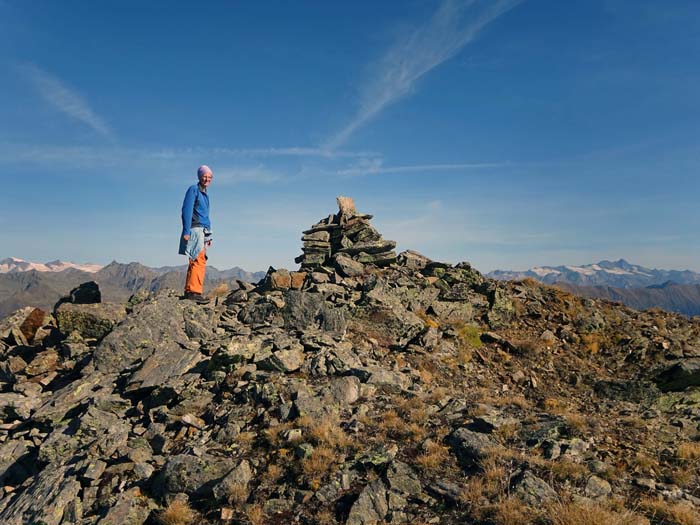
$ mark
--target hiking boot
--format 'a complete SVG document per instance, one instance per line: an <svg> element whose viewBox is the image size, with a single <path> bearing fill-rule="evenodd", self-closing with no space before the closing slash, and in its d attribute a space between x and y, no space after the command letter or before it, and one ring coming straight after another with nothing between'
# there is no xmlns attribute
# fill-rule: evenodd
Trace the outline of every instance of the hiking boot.
<svg viewBox="0 0 700 525"><path fill-rule="evenodd" d="M182 297L182 299L192 300L199 304L208 304L211 300L199 293L192 292L186 291Z"/></svg>

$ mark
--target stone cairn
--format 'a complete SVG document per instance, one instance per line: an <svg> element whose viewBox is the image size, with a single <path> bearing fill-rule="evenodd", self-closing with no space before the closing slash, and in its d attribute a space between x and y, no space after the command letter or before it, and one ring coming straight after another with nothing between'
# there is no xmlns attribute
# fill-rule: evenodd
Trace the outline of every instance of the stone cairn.
<svg viewBox="0 0 700 525"><path fill-rule="evenodd" d="M352 198L340 196L337 199L339 210L337 214L331 215L315 224L309 229L303 232L303 254L296 258L295 262L300 263L302 269L315 270L326 268L335 268L347 276L358 275L364 272L364 265L386 266L396 261L397 256L394 250L397 242L384 239L370 223L372 215L358 213Z"/></svg>

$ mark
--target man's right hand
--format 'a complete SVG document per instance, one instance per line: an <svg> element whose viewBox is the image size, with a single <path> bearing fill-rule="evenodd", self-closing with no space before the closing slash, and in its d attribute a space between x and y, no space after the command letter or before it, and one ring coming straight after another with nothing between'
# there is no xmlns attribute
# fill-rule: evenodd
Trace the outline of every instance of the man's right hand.
<svg viewBox="0 0 700 525"><path fill-rule="evenodd" d="M190 237L190 235L189 234L185 234L184 236L183 234L183 238L185 241L189 241Z"/></svg>

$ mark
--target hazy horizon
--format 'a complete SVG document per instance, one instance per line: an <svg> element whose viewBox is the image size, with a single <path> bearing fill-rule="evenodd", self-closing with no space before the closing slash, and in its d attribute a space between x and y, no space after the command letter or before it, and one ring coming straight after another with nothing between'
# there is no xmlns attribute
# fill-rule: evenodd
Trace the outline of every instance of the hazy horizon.
<svg viewBox="0 0 700 525"><path fill-rule="evenodd" d="M336 195L354 196L359 210L374 215L373 225L400 250L413 249L439 261L470 261L478 270L523 270L534 266L579 265L622 258L646 267L700 271L699 153L700 73L696 58L700 50L700 4L692 1L600 0L574 4L545 0L410 0L405 3L252 3L124 2L99 6L82 2L0 0L0 171L7 197L0 211L2 247L12 256L32 261L137 261L150 266L183 265L185 259L177 254L182 198L199 164L209 164L214 172L211 195L214 242L209 261L215 267L259 271L271 266L297 268L292 259L301 253L301 231L336 210Z"/></svg>

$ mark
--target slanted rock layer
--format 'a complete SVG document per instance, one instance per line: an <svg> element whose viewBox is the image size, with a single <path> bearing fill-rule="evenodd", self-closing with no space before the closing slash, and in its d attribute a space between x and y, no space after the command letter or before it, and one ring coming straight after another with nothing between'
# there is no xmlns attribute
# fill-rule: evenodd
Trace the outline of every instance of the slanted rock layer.
<svg viewBox="0 0 700 525"><path fill-rule="evenodd" d="M335 267L339 253L332 251L325 263L295 272L273 269L256 285L239 281L235 290L205 306L182 300L174 290L135 295L117 317L111 305L63 303L54 316L29 307L0 322L0 524L200 524L287 523L323 524L438 523L567 523L565 516L594 516L598 523L660 524L693 522L700 510L700 395L697 364L700 359L700 321L658 311L638 312L608 302L582 299L532 281L501 283L486 279L467 263L444 264L408 250L386 266L362 263L346 252L348 271ZM341 199L339 216L357 218L351 202Z"/></svg>

